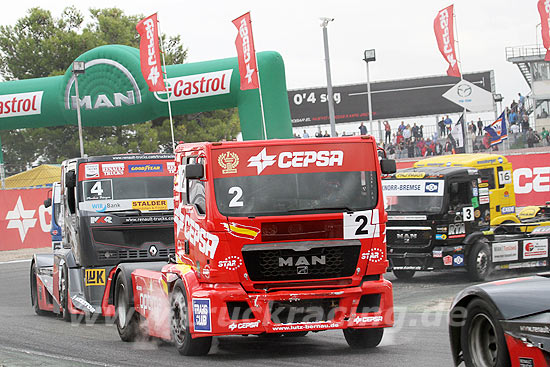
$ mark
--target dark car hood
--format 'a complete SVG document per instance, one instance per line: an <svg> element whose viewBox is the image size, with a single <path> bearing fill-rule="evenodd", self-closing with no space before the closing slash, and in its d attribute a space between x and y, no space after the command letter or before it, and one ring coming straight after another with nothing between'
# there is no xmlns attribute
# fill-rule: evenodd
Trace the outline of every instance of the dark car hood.
<svg viewBox="0 0 550 367"><path fill-rule="evenodd" d="M477 295L492 302L496 306L500 313L499 318L507 320L531 315L543 312L550 311L550 273L545 273L534 276L501 280L482 284L469 287L463 290L455 299L455 304L461 299L470 295Z"/></svg>

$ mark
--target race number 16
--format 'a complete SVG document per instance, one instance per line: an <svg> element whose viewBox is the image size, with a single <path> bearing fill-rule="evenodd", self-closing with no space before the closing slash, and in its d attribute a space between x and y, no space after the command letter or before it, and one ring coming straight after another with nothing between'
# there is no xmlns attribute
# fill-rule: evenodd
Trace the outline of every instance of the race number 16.
<svg viewBox="0 0 550 367"><path fill-rule="evenodd" d="M360 211L352 213L344 213L344 239L352 239L371 238L379 236L379 213L378 209L373 209L375 210Z"/></svg>

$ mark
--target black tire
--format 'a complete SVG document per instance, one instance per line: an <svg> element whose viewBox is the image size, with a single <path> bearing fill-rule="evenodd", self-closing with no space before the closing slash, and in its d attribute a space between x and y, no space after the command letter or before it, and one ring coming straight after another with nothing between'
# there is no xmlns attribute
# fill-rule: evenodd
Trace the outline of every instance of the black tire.
<svg viewBox="0 0 550 367"><path fill-rule="evenodd" d="M116 280L115 287L115 296L114 301L116 316L116 324L120 339L125 342L133 342L140 335L139 316L135 311L134 307L130 305L129 289L124 277L123 274L119 274Z"/></svg>
<svg viewBox="0 0 550 367"><path fill-rule="evenodd" d="M491 252L488 244L485 239L478 239L474 244L469 254L468 255L467 264L466 264L470 279L474 281L484 281L488 277L491 272L492 268Z"/></svg>
<svg viewBox="0 0 550 367"><path fill-rule="evenodd" d="M36 265L33 261L31 268L30 278L31 290L31 304L33 308L35 313L40 316L45 315L47 312L41 309L40 310L38 299L37 276Z"/></svg>
<svg viewBox="0 0 550 367"><path fill-rule="evenodd" d="M71 322L71 314L68 309L68 303L70 302L69 297L68 288L69 290L69 279L68 268L66 264L63 264L62 271L61 282L59 285L60 289L59 291L61 307L62 307L62 317L64 321Z"/></svg>
<svg viewBox="0 0 550 367"><path fill-rule="evenodd" d="M496 311L492 305L481 299L476 299L468 304L466 318L464 324L461 329L461 346L463 353L465 363L467 367L510 367L511 365L507 346L504 335L503 330L496 317Z"/></svg>
<svg viewBox="0 0 550 367"><path fill-rule="evenodd" d="M384 329L382 328L358 329L349 328L343 330L344 336L349 346L353 349L364 349L373 348L379 345L383 337Z"/></svg>
<svg viewBox="0 0 550 367"><path fill-rule="evenodd" d="M187 297L184 284L181 280L178 280L173 289L170 300L170 307L171 311L170 324L173 341L179 353L186 356L200 356L208 354L212 343L212 337L206 337L192 338L189 327L189 313L187 301Z"/></svg>
<svg viewBox="0 0 550 367"><path fill-rule="evenodd" d="M408 280L412 279L415 274L416 271L412 270L393 270L393 273L397 279L404 280Z"/></svg>

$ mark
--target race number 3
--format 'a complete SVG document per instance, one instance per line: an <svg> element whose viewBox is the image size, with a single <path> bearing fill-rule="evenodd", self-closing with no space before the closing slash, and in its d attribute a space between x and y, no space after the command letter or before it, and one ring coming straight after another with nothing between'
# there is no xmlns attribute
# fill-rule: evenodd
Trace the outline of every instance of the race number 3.
<svg viewBox="0 0 550 367"><path fill-rule="evenodd" d="M473 221L474 219L474 208L472 207L464 207L463 210L463 221Z"/></svg>
<svg viewBox="0 0 550 367"><path fill-rule="evenodd" d="M344 239L355 239L379 237L380 236L379 223L379 213L378 209L373 209L375 210L360 211L352 213L344 213L343 223L344 225Z"/></svg>

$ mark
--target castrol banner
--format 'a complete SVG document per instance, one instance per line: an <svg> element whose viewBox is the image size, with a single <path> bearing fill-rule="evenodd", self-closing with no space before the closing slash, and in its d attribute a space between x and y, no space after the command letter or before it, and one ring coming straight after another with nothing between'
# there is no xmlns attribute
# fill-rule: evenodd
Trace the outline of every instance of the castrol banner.
<svg viewBox="0 0 550 367"><path fill-rule="evenodd" d="M461 77L456 56L454 33L453 9L454 5L451 5L439 11L434 21L434 29L435 35L439 49L444 58L448 62L449 66L447 72L447 76Z"/></svg>
<svg viewBox="0 0 550 367"><path fill-rule="evenodd" d="M240 90L257 89L259 85L257 70L257 64L254 44L252 32L250 13L248 12L232 21L238 30L238 33L235 41L238 57L240 78Z"/></svg>
<svg viewBox="0 0 550 367"><path fill-rule="evenodd" d="M164 84L161 66L160 51L158 36L158 28L157 15L156 13L144 19L137 24L136 28L141 37L140 42L140 59L142 74L148 85L151 92L165 91L166 89Z"/></svg>
<svg viewBox="0 0 550 367"><path fill-rule="evenodd" d="M521 207L533 205L543 205L550 200L550 153L534 153L530 154L504 155L512 164L513 172L513 181L517 207ZM397 170L412 167L415 161L405 161L401 162L397 162Z"/></svg>
<svg viewBox="0 0 550 367"><path fill-rule="evenodd" d="M51 238L49 233L51 222L51 207L46 209L42 202L48 197L48 189L42 188L40 189L0 190L0 251L27 248L34 248L47 247L51 246Z"/></svg>
<svg viewBox="0 0 550 367"><path fill-rule="evenodd" d="M550 23L549 25L550 19L550 2L547 0L539 0L537 5L541 20L541 29L543 44L544 48L547 49L546 55L545 57L545 61L550 61Z"/></svg>
<svg viewBox="0 0 550 367"><path fill-rule="evenodd" d="M18 93L14 94L0 95L0 118L20 116L25 116L41 114L41 106L43 91L36 92Z"/></svg>

